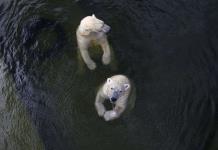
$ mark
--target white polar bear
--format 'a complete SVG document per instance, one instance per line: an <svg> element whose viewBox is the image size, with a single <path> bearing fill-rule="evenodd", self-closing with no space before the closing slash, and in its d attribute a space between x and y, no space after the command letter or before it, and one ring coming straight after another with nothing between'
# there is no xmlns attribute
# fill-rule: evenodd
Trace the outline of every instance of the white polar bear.
<svg viewBox="0 0 218 150"><path fill-rule="evenodd" d="M97 19L94 14L92 16L88 16L82 19L76 33L78 46L79 49L82 57L84 61L89 69L93 70L96 68L96 64L95 63L90 57L88 51L88 47L89 47L91 42L93 41L101 46L103 50L102 62L106 65L110 63L111 59L111 55L110 48L108 42L106 33L109 32L110 28L110 27L101 20Z"/></svg>
<svg viewBox="0 0 218 150"><path fill-rule="evenodd" d="M116 75L109 78L108 78L106 82L104 84L99 90L96 97L95 104L96 109L99 116L104 118L107 121L113 120L117 118L123 113L127 106L128 100L130 93L131 89L131 85L129 80L126 76L122 75ZM109 99L112 104L114 104L115 107L111 110L109 110L107 111L103 104L106 99Z"/></svg>

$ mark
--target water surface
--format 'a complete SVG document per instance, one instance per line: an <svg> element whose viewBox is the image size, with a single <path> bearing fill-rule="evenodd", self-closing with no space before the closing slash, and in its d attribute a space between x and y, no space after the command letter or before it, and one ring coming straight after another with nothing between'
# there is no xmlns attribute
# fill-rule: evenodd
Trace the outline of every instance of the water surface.
<svg viewBox="0 0 218 150"><path fill-rule="evenodd" d="M97 0L87 0L75 1L65 0L61 1L49 0L9 0L0 2L1 11L0 15L1 75L0 85L2 94L0 102L0 130L1 136L0 141L1 149L23 149L70 150L82 150L91 149L96 150L123 149L130 150L134 149L163 150L194 150L213 149L217 147L215 140L211 142L214 138L216 127L215 113L217 94L217 77L218 73L217 62L217 39L218 35L217 18L218 12L216 8L218 3L212 0L208 1L187 1L179 0L175 1L123 0L116 1L112 0L101 1ZM80 20L85 16L94 13L112 27L109 38L114 54L112 66L103 66L100 61L101 51L93 54L98 65L95 71L88 70L79 57L76 44L75 32ZM98 117L94 107L94 99L99 86L107 77L120 73L125 74L134 82L137 92L135 107L131 112L117 120L109 123Z"/></svg>

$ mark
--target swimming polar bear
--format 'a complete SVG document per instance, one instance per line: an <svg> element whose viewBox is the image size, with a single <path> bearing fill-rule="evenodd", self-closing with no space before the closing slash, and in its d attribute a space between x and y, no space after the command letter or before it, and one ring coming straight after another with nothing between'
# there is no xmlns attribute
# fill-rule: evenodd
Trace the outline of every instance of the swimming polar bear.
<svg viewBox="0 0 218 150"><path fill-rule="evenodd" d="M90 70L94 70L96 68L96 64L95 63L90 57L88 51L88 47L89 47L91 42L93 41L98 44L102 47L103 51L102 61L104 65L106 65L110 63L111 59L111 54L109 44L108 42L106 33L109 32L110 28L110 26L109 26L102 21L95 17L94 13L92 16L88 16L82 19L76 33L78 46L82 57L87 66Z"/></svg>
<svg viewBox="0 0 218 150"><path fill-rule="evenodd" d="M115 75L110 78L107 79L107 80L99 90L96 97L95 103L95 107L99 116L102 117L104 117L105 121L108 121L113 120L117 118L123 113L127 106L128 100L130 93L131 89L131 85L129 80L126 76L122 75ZM107 111L103 104L106 99L110 99L109 100L114 106L112 110L109 110Z"/></svg>

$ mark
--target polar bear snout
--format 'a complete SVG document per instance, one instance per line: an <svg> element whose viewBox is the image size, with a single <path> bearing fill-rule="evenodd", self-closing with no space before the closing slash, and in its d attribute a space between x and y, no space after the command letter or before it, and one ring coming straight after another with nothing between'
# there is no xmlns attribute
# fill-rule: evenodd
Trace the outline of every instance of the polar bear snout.
<svg viewBox="0 0 218 150"><path fill-rule="evenodd" d="M116 102L119 97L119 93L116 91L115 90L112 94L112 96L110 98L110 102L112 103Z"/></svg>
<svg viewBox="0 0 218 150"><path fill-rule="evenodd" d="M105 24L104 24L102 28L102 31L105 33L109 32L111 28L109 25Z"/></svg>
<svg viewBox="0 0 218 150"><path fill-rule="evenodd" d="M110 102L113 103L117 101L117 98L113 97L111 99L110 97Z"/></svg>

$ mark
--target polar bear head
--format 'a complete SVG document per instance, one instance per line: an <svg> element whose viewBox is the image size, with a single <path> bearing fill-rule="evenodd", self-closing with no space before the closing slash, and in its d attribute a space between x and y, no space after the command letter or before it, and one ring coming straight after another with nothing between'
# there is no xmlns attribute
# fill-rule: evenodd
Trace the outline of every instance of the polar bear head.
<svg viewBox="0 0 218 150"><path fill-rule="evenodd" d="M116 81L118 80L113 80L112 78L108 78L106 82L106 90L105 92L107 96L108 96L111 103L115 103L121 96L125 95L125 94L128 90L130 87L131 86L127 83L123 83Z"/></svg>
<svg viewBox="0 0 218 150"><path fill-rule="evenodd" d="M101 20L97 18L96 17L94 14L92 16L88 16L82 19L80 23L79 30L82 35L88 35L93 32L96 33L106 33L110 30L110 26L109 26L106 24Z"/></svg>

